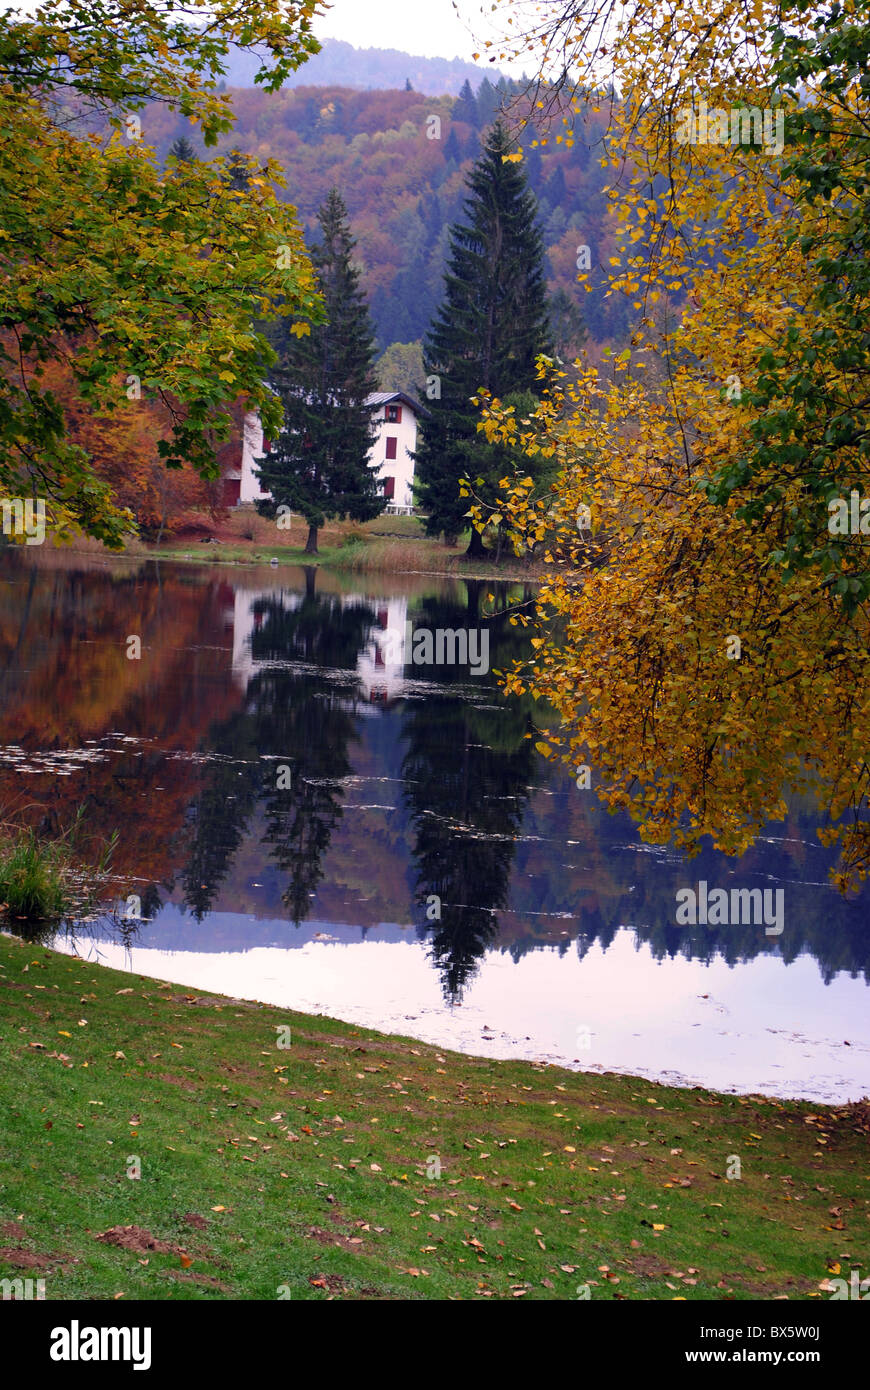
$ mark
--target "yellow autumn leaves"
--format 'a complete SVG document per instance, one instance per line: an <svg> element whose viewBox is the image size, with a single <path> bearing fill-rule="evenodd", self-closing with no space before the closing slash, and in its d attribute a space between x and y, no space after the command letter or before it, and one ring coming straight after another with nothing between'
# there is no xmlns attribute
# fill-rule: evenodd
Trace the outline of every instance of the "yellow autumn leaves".
<svg viewBox="0 0 870 1390"><path fill-rule="evenodd" d="M615 174L611 197L619 248L613 259L612 291L627 294L638 313L629 349L599 371L577 362L575 383L542 363L543 404L531 426L519 426L496 401L483 400L481 429L488 437L558 458L562 469L551 499L532 501L524 479L509 480L496 506L519 554L544 541L546 568L532 657L503 678L509 692L531 691L549 701L561 718L548 744L570 766L594 760L600 796L637 819L644 839L695 849L704 834L726 853L742 853L766 821L786 814L785 791L815 790L832 821L823 838L842 849L836 881L843 890L864 878L870 866L870 836L860 818L868 789L866 753L868 616L862 608L848 620L818 572L808 568L787 583L769 559L781 518L770 509L751 525L738 517L739 489L726 506L710 503L703 482L740 461L750 445L751 387L766 345L780 342L797 313L812 317L810 268L799 239L786 246L786 231L797 225L816 236L833 209L796 204L771 155L755 147L676 145L675 113L701 91L712 106L769 105L763 35L742 31L743 8L728 3L713 21L691 2L672 21L693 42L675 46L662 41L652 0L633 0L613 68L618 87L632 98L614 106L608 145ZM801 480L778 479L783 516L800 506ZM758 0L755 21L768 26L774 8ZM572 10L578 24L590 8L581 0ZM471 517L485 523L486 509L475 501Z"/></svg>

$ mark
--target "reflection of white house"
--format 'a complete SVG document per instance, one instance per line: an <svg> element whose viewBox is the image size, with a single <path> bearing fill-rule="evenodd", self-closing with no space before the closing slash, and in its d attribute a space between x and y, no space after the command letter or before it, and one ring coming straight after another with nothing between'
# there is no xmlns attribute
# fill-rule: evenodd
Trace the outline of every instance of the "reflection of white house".
<svg viewBox="0 0 870 1390"><path fill-rule="evenodd" d="M377 477L384 495L388 511L409 511L413 506L414 452L417 446L418 420L428 412L404 392L379 392L368 397L366 402L372 410L377 433L369 455L370 463L376 467ZM262 490L254 471L265 453L263 432L258 413L248 411L244 421L241 464L224 475L228 484L233 486L226 493L228 504L252 503L269 495Z"/></svg>
<svg viewBox="0 0 870 1390"><path fill-rule="evenodd" d="M262 624L262 614L255 611L262 602L274 601L288 609L295 609L300 605L302 595L280 588L249 590L238 588L234 594L232 671L242 688L246 688L249 680L264 663L255 661L252 652L252 637Z"/></svg>
<svg viewBox="0 0 870 1390"><path fill-rule="evenodd" d="M370 603L376 612L376 624L366 647L359 655L354 672L341 673L349 683L349 693L356 707L357 701L375 706L386 704L401 695L403 690L403 640L407 615L407 598L373 599L360 594L347 594L341 600L344 605L354 606L362 602ZM289 610L297 609L303 596L289 588L235 589L225 613L228 626L232 628L232 672L241 689L246 689L251 677L270 662L254 659L251 641L264 620L264 615L257 611L261 604L272 601Z"/></svg>
<svg viewBox="0 0 870 1390"><path fill-rule="evenodd" d="M370 704L387 704L402 694L404 683L403 643L407 616L407 598L403 596L376 601L377 626L370 639L369 644L357 660L357 674L361 683L363 696Z"/></svg>

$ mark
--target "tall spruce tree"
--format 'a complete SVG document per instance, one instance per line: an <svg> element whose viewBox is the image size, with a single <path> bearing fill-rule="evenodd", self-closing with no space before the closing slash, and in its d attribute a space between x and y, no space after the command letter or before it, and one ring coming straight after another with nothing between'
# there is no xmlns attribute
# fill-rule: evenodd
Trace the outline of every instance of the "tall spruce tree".
<svg viewBox="0 0 870 1390"><path fill-rule="evenodd" d="M459 480L463 474L477 475L476 459L487 474L493 473L493 450L476 431L479 414L469 401L483 387L503 399L510 393L535 390L535 356L550 349L542 238L537 223L537 205L521 165L504 158L512 152L512 140L504 122L498 121L488 134L484 148L467 181L470 193L464 205L465 224L452 227L444 297L423 346L426 376L438 378L441 398L433 399L416 460L418 502L427 514L426 532L453 541L466 526L467 499L459 497ZM472 529L469 557L486 553L478 533Z"/></svg>
<svg viewBox="0 0 870 1390"><path fill-rule="evenodd" d="M311 252L328 318L303 337L294 336L283 323L276 342L279 360L271 383L281 398L284 411L283 430L257 471L262 486L272 497L256 504L261 515L274 517L282 504L301 513L309 525L306 553L317 554L317 533L327 519L350 517L358 522L376 517L385 504L368 457L375 433L371 409L365 405L366 397L378 389L374 363L376 353L374 332L352 253L356 244L350 233L346 205L334 188L317 214L322 236Z"/></svg>

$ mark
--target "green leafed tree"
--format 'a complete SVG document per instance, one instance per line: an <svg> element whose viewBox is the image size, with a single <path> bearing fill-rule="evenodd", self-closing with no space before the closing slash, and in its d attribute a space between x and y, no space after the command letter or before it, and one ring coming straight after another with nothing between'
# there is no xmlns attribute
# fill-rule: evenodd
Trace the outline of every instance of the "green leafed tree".
<svg viewBox="0 0 870 1390"><path fill-rule="evenodd" d="M150 142L146 106L156 101L196 123L207 147L235 124L229 96L219 88L230 43L265 52L256 80L272 91L319 46L310 29L320 0L281 0L265 9L255 0L212 0L207 24L197 25L170 0L48 0L30 15L14 8L0 15L0 493L44 498L51 524L60 535L80 529L118 549L133 520L95 470L86 449L70 441L66 410L45 383L46 365L63 358L73 377L76 407L106 411L131 409L135 400L162 402L171 417L170 435L156 446L169 468L190 462L206 477L217 476L216 447L230 434L232 403L246 396L271 431L277 429L281 410L263 380L274 355L252 322L278 313L312 319L319 313L313 274L294 209L275 194L283 173L272 163L247 189L231 188L222 159L185 163L184 178L166 175Z"/></svg>
<svg viewBox="0 0 870 1390"><path fill-rule="evenodd" d="M454 541L466 525L467 499L460 496L460 478L478 475L476 460L485 460L487 474L491 471L492 451L476 429L480 416L472 400L481 388L502 399L511 393L535 389L537 356L550 350L543 244L537 221L537 202L529 189L523 167L514 156L511 137L505 123L499 120L489 133L484 150L469 176L463 223L452 228L443 300L423 346L430 412L416 456L419 505L427 515L427 532ZM468 556L479 556L485 552L479 533L472 529Z"/></svg>
<svg viewBox="0 0 870 1390"><path fill-rule="evenodd" d="M707 486L712 499L724 505L739 490L744 499L737 513L755 529L773 515L779 520L771 557L786 579L812 568L851 612L870 599L866 514L851 517L853 490L862 504L870 489L870 248L870 15L866 3L851 11L835 3L811 17L811 33L793 34L778 24L772 36L773 73L781 95L792 102L786 122L786 148L782 171L798 214L784 231L785 246L799 245L810 266L810 297L805 305L796 304L781 331L762 345L754 374L743 398L755 407L745 453L715 474ZM820 93L815 104L800 101L808 82ZM784 504L786 491L798 482L801 501Z"/></svg>
<svg viewBox="0 0 870 1390"><path fill-rule="evenodd" d="M327 320L313 325L310 332L279 332L279 366L273 381L283 407L284 427L257 471L262 488L270 493L270 499L256 503L261 514L273 518L282 504L302 514L309 525L306 553L317 554L317 533L327 519L348 518L362 522L378 515L384 504L368 455L376 432L366 398L377 390L374 331L353 254L355 244L350 231L346 207L338 191L333 188L319 212L320 239L311 252Z"/></svg>
<svg viewBox="0 0 870 1390"><path fill-rule="evenodd" d="M388 391L403 391L412 397L419 398L422 391L425 376L421 341L407 343L393 342L377 361L376 368L380 390Z"/></svg>

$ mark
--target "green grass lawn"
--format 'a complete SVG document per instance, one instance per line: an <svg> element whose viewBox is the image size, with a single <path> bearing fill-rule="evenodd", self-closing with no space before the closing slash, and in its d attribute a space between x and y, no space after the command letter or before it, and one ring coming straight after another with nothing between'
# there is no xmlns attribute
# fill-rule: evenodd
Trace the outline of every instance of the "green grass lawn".
<svg viewBox="0 0 870 1390"><path fill-rule="evenodd" d="M426 537L420 517L381 515L368 523L328 522L320 531L317 556L305 554L307 527L297 516L288 532L278 532L275 524L257 516L251 508L232 513L216 539L209 544L177 537L147 551L162 558L183 559L199 563L267 564L274 557L281 566L320 565L325 567L367 573L426 573L502 579L534 579L541 572L541 565L528 564L505 552L499 561L467 561L464 554L471 533L466 531L459 537L455 547L447 547L438 540Z"/></svg>
<svg viewBox="0 0 870 1390"><path fill-rule="evenodd" d="M576 1299L585 1284L594 1299L827 1298L818 1288L828 1275L870 1262L870 1106L828 1107L670 1088L643 1080L463 1056L334 1021L191 991L93 965L0 935L0 1278L44 1277L47 1299L495 1298ZM741 1160L742 1178L725 1178L730 1155ZM291 1028L290 1046L278 1047L284 1024ZM126 1176L137 1157L142 1177Z"/></svg>

